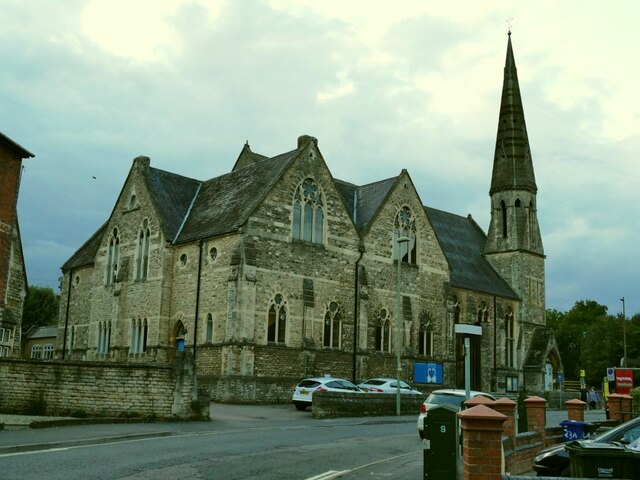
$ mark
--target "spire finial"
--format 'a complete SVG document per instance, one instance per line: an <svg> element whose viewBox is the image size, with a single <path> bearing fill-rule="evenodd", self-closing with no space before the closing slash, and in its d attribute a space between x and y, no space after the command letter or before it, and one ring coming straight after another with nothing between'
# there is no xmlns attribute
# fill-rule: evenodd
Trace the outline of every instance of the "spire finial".
<svg viewBox="0 0 640 480"><path fill-rule="evenodd" d="M505 23L507 23L508 31L508 35L510 38L512 31L511 33L512 29L513 17L508 17L505 21Z"/></svg>

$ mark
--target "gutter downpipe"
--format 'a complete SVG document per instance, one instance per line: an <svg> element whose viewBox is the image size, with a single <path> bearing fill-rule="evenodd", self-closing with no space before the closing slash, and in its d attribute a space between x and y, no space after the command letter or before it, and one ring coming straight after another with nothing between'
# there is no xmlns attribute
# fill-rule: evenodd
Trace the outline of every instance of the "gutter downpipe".
<svg viewBox="0 0 640 480"><path fill-rule="evenodd" d="M494 318L493 322L494 326L493 333L494 333L493 342L493 373L495 380L495 391L497 391L498 380L496 375L497 361L497 305L496 296L494 294L493 299L493 304Z"/></svg>
<svg viewBox="0 0 640 480"><path fill-rule="evenodd" d="M67 346L67 336L70 304L71 290L73 274L73 268L71 268L69 272L69 281L67 295L67 302L65 316L65 321L63 338L62 353L62 360L66 359L65 358L65 354Z"/></svg>
<svg viewBox="0 0 640 480"><path fill-rule="evenodd" d="M359 251L360 249L360 254L358 259L355 265L355 289L354 322L354 330L353 353L353 363L352 380L354 384L356 383L357 347L359 330L358 332L359 309L359 301L360 297L359 292L359 265L364 253L364 246L361 245Z"/></svg>
<svg viewBox="0 0 640 480"><path fill-rule="evenodd" d="M201 279L202 257L203 244L203 240L201 238L199 241L199 258L197 278L196 291L195 319L194 324L194 335L193 352L194 368L196 364L197 342L199 307L200 293Z"/></svg>

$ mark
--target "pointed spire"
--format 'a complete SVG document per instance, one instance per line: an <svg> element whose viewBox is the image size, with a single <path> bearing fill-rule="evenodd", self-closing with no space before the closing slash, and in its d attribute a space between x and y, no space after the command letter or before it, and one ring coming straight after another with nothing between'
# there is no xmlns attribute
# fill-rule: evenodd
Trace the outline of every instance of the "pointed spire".
<svg viewBox="0 0 640 480"><path fill-rule="evenodd" d="M494 158L490 195L498 191L507 190L528 190L535 194L537 190L522 103L511 41L511 34L509 30L507 52L504 70L504 78Z"/></svg>

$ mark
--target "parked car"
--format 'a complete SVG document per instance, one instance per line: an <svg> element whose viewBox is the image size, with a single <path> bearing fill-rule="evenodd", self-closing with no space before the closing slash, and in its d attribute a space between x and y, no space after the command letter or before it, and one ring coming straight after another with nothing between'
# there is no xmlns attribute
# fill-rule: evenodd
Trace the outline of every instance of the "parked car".
<svg viewBox="0 0 640 480"><path fill-rule="evenodd" d="M441 389L433 391L422 404L420 413L417 422L418 433L420 438L424 439L424 419L427 417L429 409L442 404L449 404L453 405L459 409L461 409L463 403L466 399L466 391L463 389ZM471 398L478 396L483 396L491 400L496 400L491 394L478 391L470 391Z"/></svg>
<svg viewBox="0 0 640 480"><path fill-rule="evenodd" d="M543 450L534 458L533 467L538 476L568 477L570 474L570 467L569 454L564 447L564 442ZM640 418L636 418L596 435L590 437L585 441L592 441L610 443L628 444L640 438Z"/></svg>
<svg viewBox="0 0 640 480"><path fill-rule="evenodd" d="M390 378L374 378L358 384L359 388L366 392L375 393L397 393L397 380ZM400 394L421 394L421 392L412 388L410 385L400 380Z"/></svg>
<svg viewBox="0 0 640 480"><path fill-rule="evenodd" d="M316 377L302 380L294 389L292 397L292 402L298 410L304 410L312 404L312 396L314 392L319 391L354 392L359 393L364 393L359 387L347 380L333 377Z"/></svg>

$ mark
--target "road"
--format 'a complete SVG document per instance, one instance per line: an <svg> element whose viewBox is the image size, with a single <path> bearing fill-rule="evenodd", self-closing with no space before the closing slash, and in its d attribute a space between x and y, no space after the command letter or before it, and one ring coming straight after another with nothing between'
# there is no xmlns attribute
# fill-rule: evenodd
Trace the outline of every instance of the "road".
<svg viewBox="0 0 640 480"><path fill-rule="evenodd" d="M262 406L213 405L211 422L66 427L44 430L0 431L0 444L23 445L41 443L40 447L21 447L20 451L0 454L0 478L25 479L109 479L145 480L150 479L324 479L335 478L337 471L356 479L358 470L370 477L371 470L386 460L397 462L409 457L421 458L422 445L416 433L415 416L318 420L311 418L310 412L298 412L290 405ZM131 437L139 433L143 437Z"/></svg>

